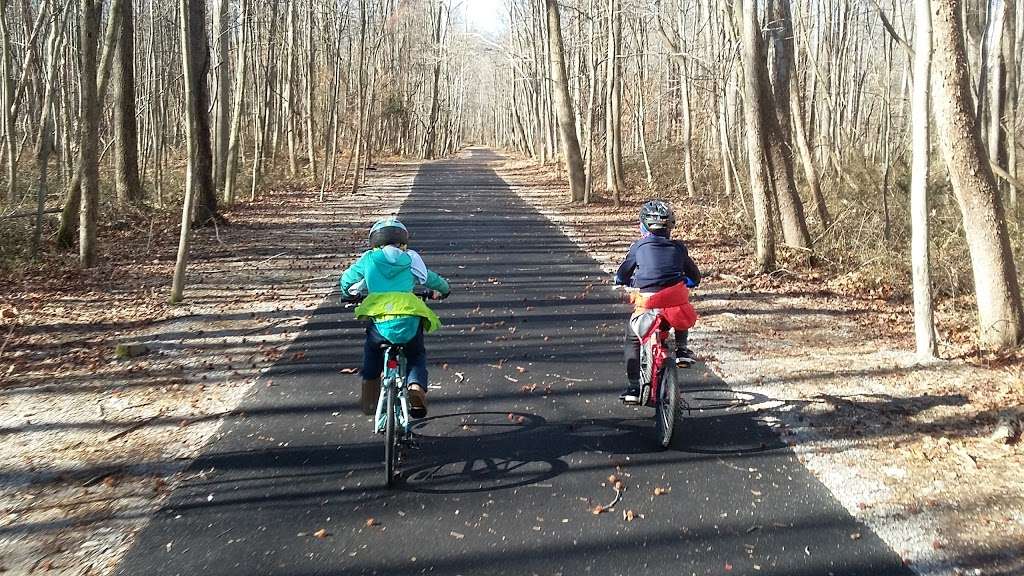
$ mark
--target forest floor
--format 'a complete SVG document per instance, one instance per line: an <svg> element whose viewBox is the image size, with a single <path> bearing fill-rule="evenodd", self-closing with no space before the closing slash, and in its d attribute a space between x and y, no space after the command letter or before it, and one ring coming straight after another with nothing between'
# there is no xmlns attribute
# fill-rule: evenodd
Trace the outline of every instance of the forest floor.
<svg viewBox="0 0 1024 576"><path fill-rule="evenodd" d="M854 516L869 525L909 564L924 574L1024 574L1024 444L1019 439L1024 406L1024 365L1020 356L984 359L970 349L971 314L943 305L939 320L945 360L922 364L914 354L910 303L881 299L853 275L831 277L820 270L758 277L750 273L750 246L701 224L707 217L698 206L677 202L680 235L707 276L695 293L695 305L702 318L691 336L691 348L731 386L748 394L749 402L735 409L763 409L784 423L787 443ZM566 202L567 188L551 171L524 161L510 161L497 170L523 198L535 205L612 272L637 236L636 217L640 197L629 199L619 210L604 202L583 210Z"/></svg>
<svg viewBox="0 0 1024 576"><path fill-rule="evenodd" d="M4 275L0 288L0 574L108 574L161 500L181 479L181 472L217 431L220 420L234 409L260 373L273 364L336 282L342 268L365 247L365 232L375 218L397 212L408 191L417 166L398 164L374 173L357 195L332 193L321 203L316 192L283 186L266 192L255 201L224 212L230 225L200 230L194 237L184 305L170 306L167 301L178 241L178 225L171 212L151 220L101 228L100 268L90 271L79 271L72 256L51 256L39 263ZM116 345L143 342L148 350L133 350L138 356L118 359Z"/></svg>

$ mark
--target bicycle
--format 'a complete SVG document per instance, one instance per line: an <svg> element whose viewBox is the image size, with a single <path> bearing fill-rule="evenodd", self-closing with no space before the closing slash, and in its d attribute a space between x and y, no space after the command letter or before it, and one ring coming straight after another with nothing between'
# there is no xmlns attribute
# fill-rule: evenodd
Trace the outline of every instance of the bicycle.
<svg viewBox="0 0 1024 576"><path fill-rule="evenodd" d="M399 480L398 466L401 453L412 438L412 420L409 409L407 370L404 345L387 342L381 345L385 355L385 367L381 377L381 390L374 418L374 433L385 435L385 448L384 461L387 487L392 488ZM423 300L439 300L435 292L418 290L414 293ZM364 293L350 295L345 301L349 304L356 304L366 297Z"/></svg>
<svg viewBox="0 0 1024 576"><path fill-rule="evenodd" d="M636 405L655 408L656 433L659 445L663 448L668 448L672 440L676 423L680 416L680 393L674 351L666 344L673 330L658 310L650 310L634 315L630 320L630 326L641 340L640 367L640 379L641 391L640 400ZM634 292L637 290L626 288L627 292Z"/></svg>

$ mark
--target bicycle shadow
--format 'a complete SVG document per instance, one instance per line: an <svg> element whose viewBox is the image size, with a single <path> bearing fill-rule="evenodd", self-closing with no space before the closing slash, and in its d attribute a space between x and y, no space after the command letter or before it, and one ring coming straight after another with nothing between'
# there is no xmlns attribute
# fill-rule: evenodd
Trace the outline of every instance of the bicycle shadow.
<svg viewBox="0 0 1024 576"><path fill-rule="evenodd" d="M629 416L550 421L539 415L521 413L467 412L436 416L418 422L412 427L419 449L407 451L400 466L401 476L398 490L429 494L467 494L508 490L529 486L550 487L547 483L564 474L608 468L609 463L628 464L633 470L668 462L683 465L699 460L724 456L743 457L787 448L774 430L751 413L724 414L690 419L684 413L677 425L677 431L668 451L657 445L653 414L646 409L638 409ZM606 454L609 459L599 464L585 464L584 454Z"/></svg>

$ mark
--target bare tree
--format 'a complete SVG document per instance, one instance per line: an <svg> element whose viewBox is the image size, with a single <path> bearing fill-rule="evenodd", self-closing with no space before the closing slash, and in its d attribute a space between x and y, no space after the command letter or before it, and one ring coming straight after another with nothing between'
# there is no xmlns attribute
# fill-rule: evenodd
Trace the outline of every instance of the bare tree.
<svg viewBox="0 0 1024 576"><path fill-rule="evenodd" d="M573 107L566 70L562 40L561 23L557 0L546 0L548 32L550 45L551 67L553 72L554 92L563 153L569 177L571 201L580 202L584 199L586 178L576 130L576 117Z"/></svg>
<svg viewBox="0 0 1024 576"><path fill-rule="evenodd" d="M190 171L197 202L195 223L200 226L207 225L223 220L218 211L218 200L213 180L214 172L214 161L212 148L208 80L210 69L210 51L206 25L206 0L187 0L189 12L187 16L188 42L188 50L183 52L188 59L192 72L186 83L187 89L186 108L191 101L191 122L188 129L195 131L193 136L194 154L190 153L190 159L194 164L194 171Z"/></svg>
<svg viewBox="0 0 1024 576"><path fill-rule="evenodd" d="M214 141L214 184L218 189L225 186L229 157L229 144L232 128L232 114L231 73L229 59L231 40L230 17L230 0L218 0L213 32L215 43L217 60L215 68L216 103ZM244 58L245 46L239 48L239 59ZM230 195L225 189L224 197L227 202ZM244 70L244 59L239 67Z"/></svg>
<svg viewBox="0 0 1024 576"><path fill-rule="evenodd" d="M248 58L249 48L248 44L249 14L249 0L241 0L240 11L238 54L236 69L234 100L228 133L228 144L225 171L224 188L224 202L229 205L233 203L238 170L239 154L241 143L242 119L243 109L248 77Z"/></svg>
<svg viewBox="0 0 1024 576"><path fill-rule="evenodd" d="M932 286L930 268L928 176L929 165L930 139L929 108L932 42L930 4L929 0L915 0L915 13L916 17L913 101L913 158L911 192L912 245L911 249L916 347L918 354L932 358L937 352L934 321Z"/></svg>
<svg viewBox="0 0 1024 576"><path fill-rule="evenodd" d="M188 159L185 194L183 204L179 243L170 299L172 303L179 303L183 297L191 231L192 208L197 191L205 186L213 189L209 125L206 98L206 75L209 58L206 30L206 0L180 0L182 64L184 69L186 103L185 110Z"/></svg>
<svg viewBox="0 0 1024 576"><path fill-rule="evenodd" d="M769 169L765 153L764 140L766 131L763 101L766 96L760 71L764 66L765 58L755 0L743 0L735 4L741 26L742 44L742 58L744 66L744 114L746 125L747 152L749 161L750 185L753 200L755 220L754 224L756 241L755 258L757 270L765 274L776 268L774 236L774 226L768 182Z"/></svg>
<svg viewBox="0 0 1024 576"><path fill-rule="evenodd" d="M99 177L98 152L100 104L97 93L96 85L93 81L97 74L97 42L99 27L99 15L94 0L80 0L80 23L81 83L81 141L80 145L81 171L81 199L79 230L79 249L80 263L83 268L91 268L97 263L97 225L99 209Z"/></svg>
<svg viewBox="0 0 1024 576"><path fill-rule="evenodd" d="M811 236L808 230L800 196L797 191L794 174L791 125L790 92L794 49L791 11L789 6L790 0L776 0L768 3L772 9L769 15L777 27L772 36L775 74L772 93L766 83L767 69L760 65L750 71L762 78L762 112L767 129L764 143L769 159L769 168L774 181L785 241L789 246L808 251L812 248Z"/></svg>
<svg viewBox="0 0 1024 576"><path fill-rule="evenodd" d="M939 137L946 163L963 218L974 277L979 319L980 338L983 345L992 349L1003 349L1017 346L1024 338L1024 317L1022 313L1020 288L1007 230L1003 205L999 200L993 173L987 162L976 117L969 108L969 84L964 47L960 0L932 0L934 102Z"/></svg>
<svg viewBox="0 0 1024 576"><path fill-rule="evenodd" d="M131 203L140 203L143 199L143 192L139 169L138 150L138 134L136 100L135 55L135 22L133 1L127 0L120 3L118 13L110 16L121 20L117 44L117 68L118 76L117 102L114 108L116 177L116 185L119 197Z"/></svg>

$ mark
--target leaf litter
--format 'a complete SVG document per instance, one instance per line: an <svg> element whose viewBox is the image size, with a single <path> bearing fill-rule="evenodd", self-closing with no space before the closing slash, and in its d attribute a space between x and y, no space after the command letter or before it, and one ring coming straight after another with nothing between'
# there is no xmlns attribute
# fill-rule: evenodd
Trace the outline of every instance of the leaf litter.
<svg viewBox="0 0 1024 576"><path fill-rule="evenodd" d="M279 360L347 263L361 251L366 227L382 212L393 213L402 202L412 179L411 172L380 170L359 196L318 203L314 192L286 188L264 191L256 202L225 211L231 226L195 232L184 305L173 307L166 302L177 243L177 211L157 214L141 226L100 229L100 266L92 271L80 271L72 255L47 255L42 263L0 273L0 426L7 432L0 448L0 465L8 472L0 484L0 506L9 512L2 522L9 535L0 542L4 568L18 574L46 562L72 573L109 574L148 515L181 479L180 473L264 370ZM119 360L114 356L117 344L145 344L146 354ZM286 358L294 362L310 361L300 350ZM55 527L32 532L18 530L30 525ZM313 537L329 536L322 528Z"/></svg>

